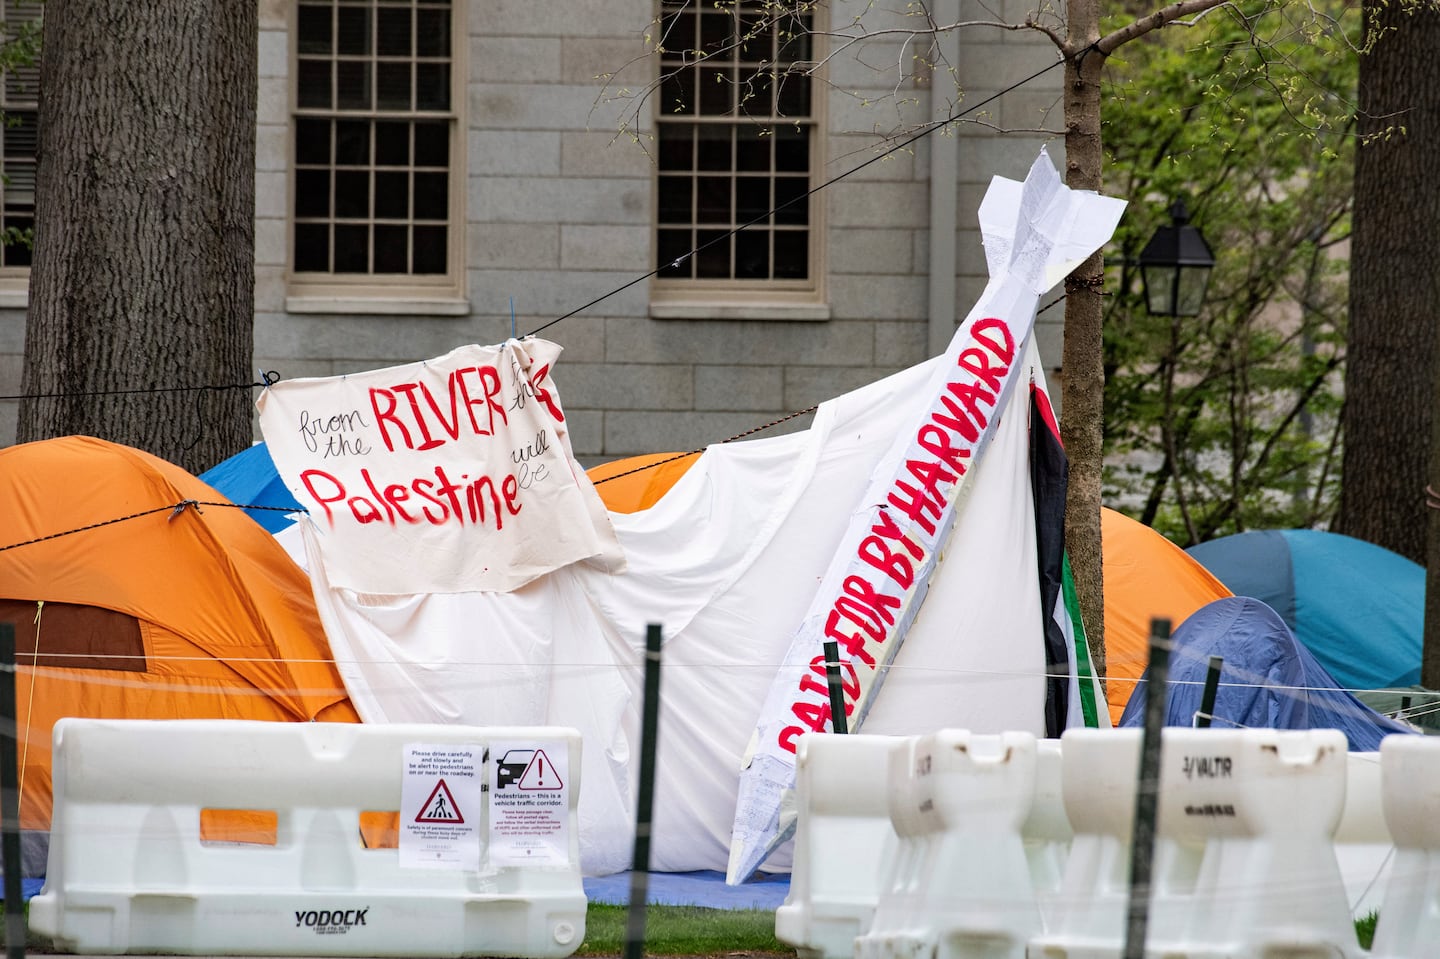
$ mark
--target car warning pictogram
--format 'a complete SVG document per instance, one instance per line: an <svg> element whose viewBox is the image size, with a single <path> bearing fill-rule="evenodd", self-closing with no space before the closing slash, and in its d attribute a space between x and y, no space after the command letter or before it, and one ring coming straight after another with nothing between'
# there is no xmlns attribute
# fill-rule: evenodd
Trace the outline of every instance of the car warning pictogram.
<svg viewBox="0 0 1440 959"><path fill-rule="evenodd" d="M521 790L557 791L562 789L564 784L543 750L537 750L520 777L516 787Z"/></svg>
<svg viewBox="0 0 1440 959"><path fill-rule="evenodd" d="M443 778L438 780L434 789L415 818L415 823L463 824L464 820Z"/></svg>

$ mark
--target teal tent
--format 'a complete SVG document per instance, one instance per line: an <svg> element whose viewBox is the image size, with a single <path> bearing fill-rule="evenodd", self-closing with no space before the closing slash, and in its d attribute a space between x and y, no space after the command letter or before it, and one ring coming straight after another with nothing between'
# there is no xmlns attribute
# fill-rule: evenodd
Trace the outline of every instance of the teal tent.
<svg viewBox="0 0 1440 959"><path fill-rule="evenodd" d="M1355 538L1319 530L1270 530L1239 533L1194 546L1186 550L1236 595L1257 598L1276 611L1298 639L1342 687L1362 690L1414 686L1419 683L1422 646L1425 572L1421 566L1393 552Z"/></svg>

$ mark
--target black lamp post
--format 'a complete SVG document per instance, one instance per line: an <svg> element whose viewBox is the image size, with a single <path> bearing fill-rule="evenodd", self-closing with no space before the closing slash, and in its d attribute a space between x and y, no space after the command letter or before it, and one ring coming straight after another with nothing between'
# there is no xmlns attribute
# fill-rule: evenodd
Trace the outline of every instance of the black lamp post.
<svg viewBox="0 0 1440 959"><path fill-rule="evenodd" d="M1183 201L1177 199L1169 208L1172 225L1159 227L1140 254L1139 262L1148 310L1152 315L1193 316L1200 312L1215 259L1201 232L1189 223L1189 213Z"/></svg>

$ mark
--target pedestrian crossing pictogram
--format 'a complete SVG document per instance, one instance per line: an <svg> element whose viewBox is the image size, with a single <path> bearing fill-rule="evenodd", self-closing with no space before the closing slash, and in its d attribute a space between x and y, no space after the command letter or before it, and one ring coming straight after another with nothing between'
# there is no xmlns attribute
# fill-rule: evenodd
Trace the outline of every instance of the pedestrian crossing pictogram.
<svg viewBox="0 0 1440 959"><path fill-rule="evenodd" d="M415 818L415 823L463 824L465 821L443 778L438 780L434 789Z"/></svg>

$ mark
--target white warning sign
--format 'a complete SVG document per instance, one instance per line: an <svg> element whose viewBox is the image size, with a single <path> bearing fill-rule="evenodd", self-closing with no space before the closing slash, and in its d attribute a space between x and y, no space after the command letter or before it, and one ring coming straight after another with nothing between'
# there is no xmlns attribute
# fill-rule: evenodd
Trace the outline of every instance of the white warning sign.
<svg viewBox="0 0 1440 959"><path fill-rule="evenodd" d="M464 823L464 816L459 812L456 802L442 777L437 783L430 797L422 807L420 814L414 819L418 823Z"/></svg>
<svg viewBox="0 0 1440 959"><path fill-rule="evenodd" d="M441 745L407 744L405 748L400 811L399 864L403 867L478 871L480 862L479 818L481 813L482 785L480 770L483 747L479 745Z"/></svg>
<svg viewBox="0 0 1440 959"><path fill-rule="evenodd" d="M541 743L499 742L490 744L494 770L490 791L489 856L491 865L567 865L570 861L568 825L569 791L568 744L562 740Z"/></svg>

